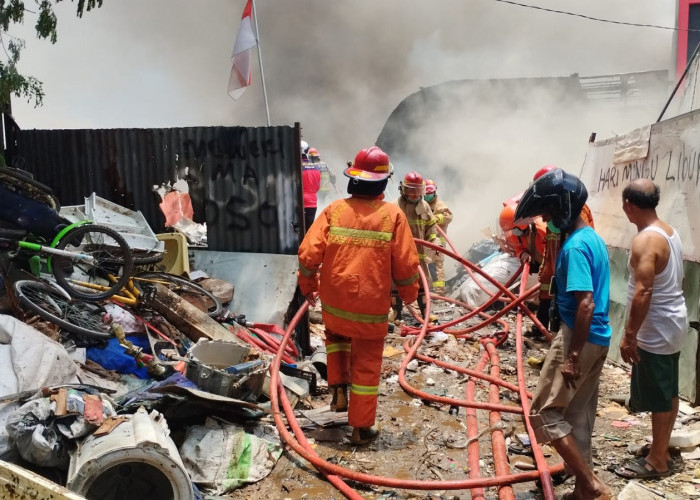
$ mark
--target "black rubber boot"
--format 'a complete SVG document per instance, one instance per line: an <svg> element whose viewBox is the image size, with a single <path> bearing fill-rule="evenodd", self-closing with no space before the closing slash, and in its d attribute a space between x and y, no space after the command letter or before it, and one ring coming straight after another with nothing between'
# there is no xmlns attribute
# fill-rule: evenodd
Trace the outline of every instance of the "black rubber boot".
<svg viewBox="0 0 700 500"><path fill-rule="evenodd" d="M352 435L349 441L354 445L364 445L369 443L375 440L379 436L380 432L378 428L374 427L354 427Z"/></svg>
<svg viewBox="0 0 700 500"><path fill-rule="evenodd" d="M330 387L332 396L332 400L330 406L331 411L340 412L344 412L348 411L348 385L342 384L344 385L335 385Z"/></svg>

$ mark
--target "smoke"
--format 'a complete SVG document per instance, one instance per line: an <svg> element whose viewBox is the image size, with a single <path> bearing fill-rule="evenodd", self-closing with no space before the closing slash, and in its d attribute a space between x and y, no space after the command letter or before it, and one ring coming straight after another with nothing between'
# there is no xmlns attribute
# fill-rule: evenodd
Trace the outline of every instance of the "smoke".
<svg viewBox="0 0 700 500"><path fill-rule="evenodd" d="M360 0L333 2L318 0L273 1L257 0L256 5L271 118L274 125L301 123L303 138L318 150L339 177L341 192L345 192L341 168L360 149L375 143L392 111L408 96L446 81L600 75L672 68L672 32L596 22L487 0L426 2ZM45 82L45 105L37 110L19 100L12 103L15 117L22 128L170 127L224 125L266 126L259 68L254 65L254 84L237 103L226 95L231 51L245 0L148 0L108 0L104 6L76 20L73 3L58 3L58 42L54 47L33 38L30 19L18 34L28 42L19 69ZM522 92L510 84L499 90L518 95L516 100L483 86L483 92L449 91L435 97L435 108L405 118L405 151L396 151L397 168L412 167L436 179L440 193L457 214L451 230L461 250L480 237L479 229L495 220L502 200L523 189L537 167L554 162L577 174L585 153L588 134L597 130L601 139L652 122L664 101L658 96L621 110L551 99L551 85ZM588 0L529 0L531 4L611 19L674 26L675 0Z"/></svg>

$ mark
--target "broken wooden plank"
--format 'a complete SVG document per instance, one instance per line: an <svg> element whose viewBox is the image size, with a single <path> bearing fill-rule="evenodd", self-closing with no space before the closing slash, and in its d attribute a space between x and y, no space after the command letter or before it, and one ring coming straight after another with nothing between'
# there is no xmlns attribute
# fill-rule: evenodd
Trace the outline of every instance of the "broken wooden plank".
<svg viewBox="0 0 700 500"><path fill-rule="evenodd" d="M155 284L156 291L153 296L144 298L151 307L161 314L171 323L190 339L196 342L200 338L204 337L210 340L220 340L237 343L238 345L247 346L228 330L195 306L183 299L160 284Z"/></svg>

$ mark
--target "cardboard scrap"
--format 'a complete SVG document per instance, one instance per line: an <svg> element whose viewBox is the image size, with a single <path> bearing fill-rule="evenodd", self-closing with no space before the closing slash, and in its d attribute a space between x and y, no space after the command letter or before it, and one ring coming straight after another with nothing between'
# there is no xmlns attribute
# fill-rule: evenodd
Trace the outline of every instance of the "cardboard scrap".
<svg viewBox="0 0 700 500"><path fill-rule="evenodd" d="M102 424L93 434L96 438L110 433L119 425L128 419L124 416L119 416L117 417L108 417Z"/></svg>
<svg viewBox="0 0 700 500"><path fill-rule="evenodd" d="M404 351L399 350L393 347L393 346L387 345L389 346L385 346L384 351L383 349L382 357L390 358L396 356L401 355Z"/></svg>
<svg viewBox="0 0 700 500"><path fill-rule="evenodd" d="M65 416L67 413L67 388L60 388L57 393L51 395L49 400L56 403L56 408L53 414L57 417Z"/></svg>

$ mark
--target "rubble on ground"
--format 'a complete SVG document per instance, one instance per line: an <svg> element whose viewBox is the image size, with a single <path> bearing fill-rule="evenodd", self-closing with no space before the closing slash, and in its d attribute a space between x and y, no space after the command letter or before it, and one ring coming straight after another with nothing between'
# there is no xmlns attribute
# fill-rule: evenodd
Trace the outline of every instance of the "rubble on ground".
<svg viewBox="0 0 700 500"><path fill-rule="evenodd" d="M22 309L9 295L0 302L0 494L8 480L30 491L50 491L54 498L76 499L161 498L174 490L179 498L338 498L338 492L304 461L295 456L281 440L271 414L269 368L287 326L254 322L241 311L211 311L207 300L174 291L161 282L145 281L139 288L137 306L112 301L99 306L102 320L112 325L106 338L90 338L70 333ZM378 422L383 432L378 440L363 449L350 444L346 413L330 412L321 305L309 310L310 352L302 353L296 342L284 348L279 378L313 449L328 461L356 471L398 478L443 481L465 479L470 472L466 449L476 440L482 452L479 468L482 478L496 475L490 454L490 427L480 426L478 436L466 439L466 412L462 407L409 396L399 384L399 372L407 347L404 326L415 326L418 309L409 304L386 338L379 395ZM604 367L593 445L595 470L620 498L687 498L700 496L700 410L683 402L670 443L675 447L674 475L655 481L626 481L612 472L650 439L650 414L632 415L624 404L630 376L625 368L609 364ZM504 343L498 347L501 378L516 384L515 312L503 316L504 323L459 339L438 329L427 336L418 352L426 357L472 370L484 353L479 335L503 335ZM191 276L225 306L246 289L194 269L186 255L165 259L171 238L132 228L128 232L152 271L176 270ZM406 367L407 382L429 395L461 400L472 377L414 358ZM511 472L534 470L535 466L522 417L505 413L498 429L504 433ZM122 227L145 224L137 215L93 196L86 200L86 207L63 207L74 218L101 217L102 224ZM365 498L465 498L469 491L410 492L354 483ZM523 338L526 389L533 391L548 344L543 339ZM488 295L464 275L450 284L455 296L475 307ZM467 311L458 302L437 300L431 305L438 325L459 318ZM509 280L519 265L502 256L489 261L505 272L496 274L501 282ZM541 498L537 482L514 484L518 498ZM572 488L571 477L558 476L554 488L559 496ZM501 403L519 406L518 394L501 388ZM552 447L544 446L542 451L551 466L561 461ZM477 379L476 388L483 394L489 384ZM531 322L525 318L522 331L530 330ZM477 257L487 266L488 254Z"/></svg>

